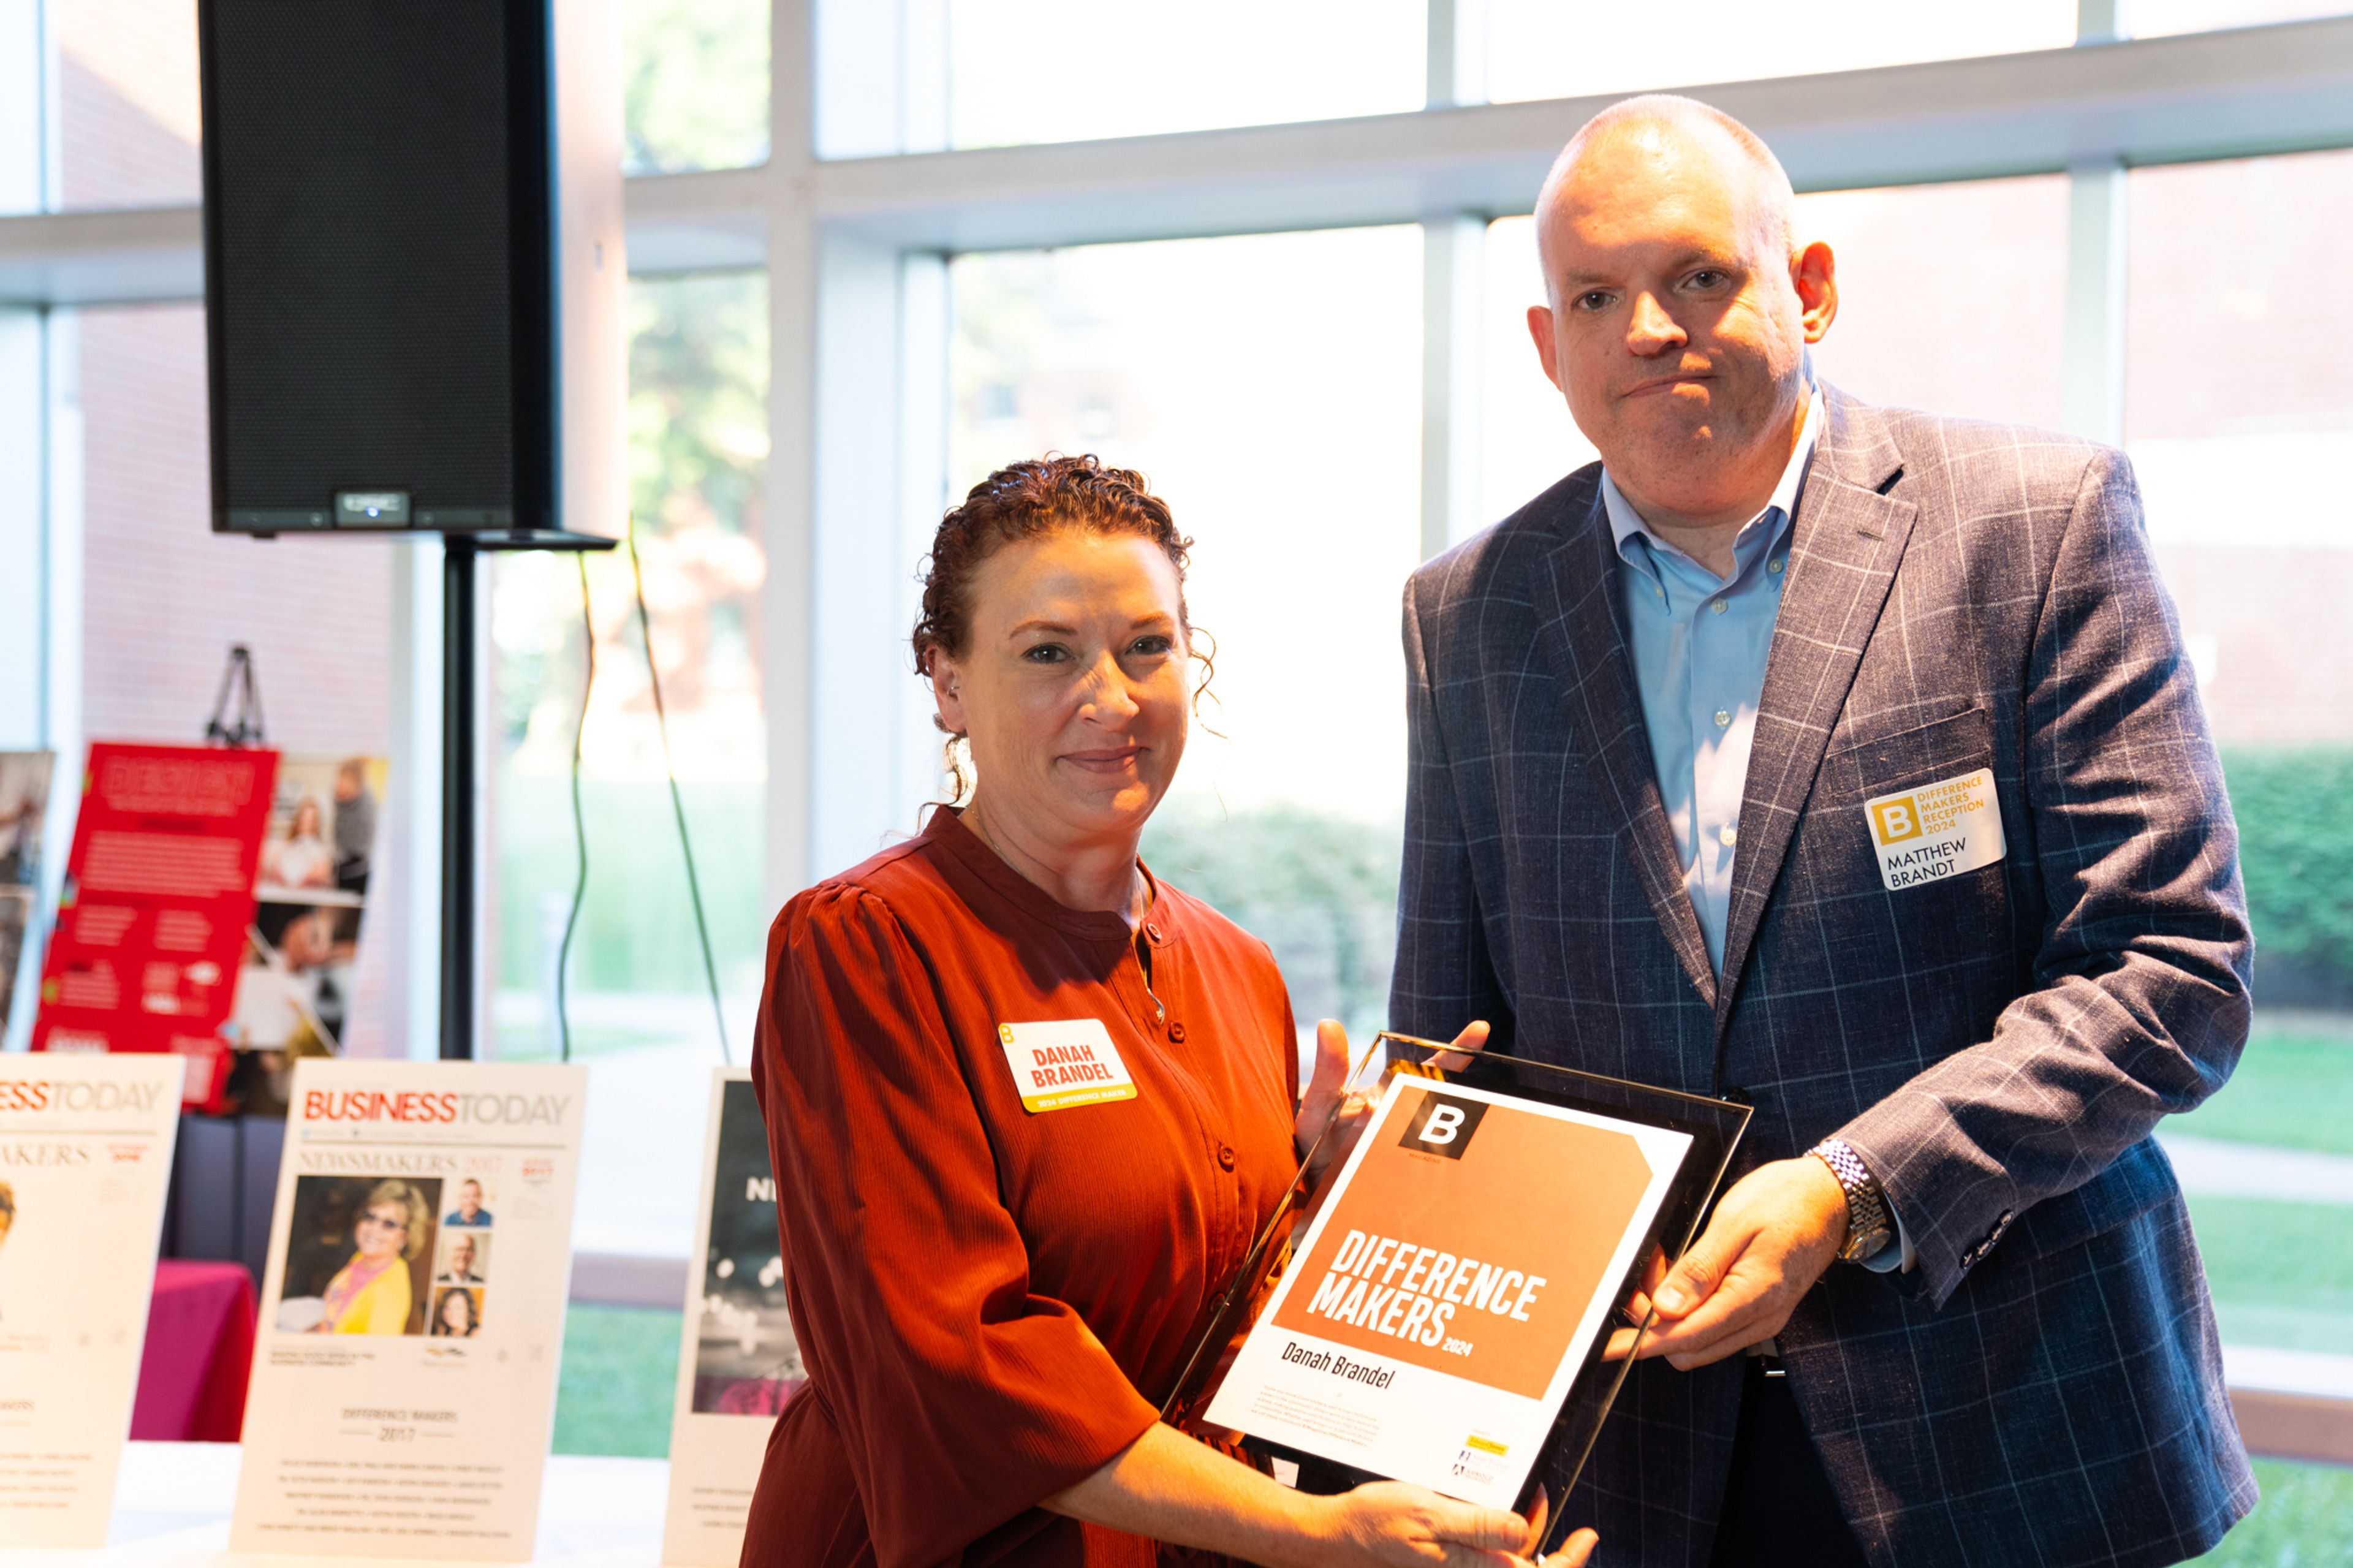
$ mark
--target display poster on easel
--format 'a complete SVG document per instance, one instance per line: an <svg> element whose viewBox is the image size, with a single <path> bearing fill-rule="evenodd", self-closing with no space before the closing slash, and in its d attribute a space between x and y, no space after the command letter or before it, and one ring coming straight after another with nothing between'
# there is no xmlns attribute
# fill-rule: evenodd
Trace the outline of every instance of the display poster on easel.
<svg viewBox="0 0 2353 1568"><path fill-rule="evenodd" d="M740 1558L750 1501L775 1418L807 1382L787 1307L769 1146L747 1069L725 1067L713 1072L697 1225L682 1328L681 1366L675 1398L662 1561L678 1568L733 1568Z"/></svg>
<svg viewBox="0 0 2353 1568"><path fill-rule="evenodd" d="M289 752L280 761L254 889L255 908L237 971L234 1007L221 1032L236 1056L227 1098L248 1114L282 1115L291 1062L309 1057L343 1055L358 991L359 955L381 811L391 776L386 759L355 754L305 754Z"/></svg>
<svg viewBox="0 0 2353 1568"><path fill-rule="evenodd" d="M256 909L254 888L279 759L274 751L91 743L54 930L45 956L32 1047L53 1052L171 1052L193 1058L183 1089L190 1104L216 1107L230 1065L219 1027L230 1016L240 959Z"/></svg>
<svg viewBox="0 0 2353 1568"><path fill-rule="evenodd" d="M532 1555L561 1352L587 1069L553 1065L379 1062L308 1058L295 1064L246 1421L231 1551L514 1562Z"/></svg>
<svg viewBox="0 0 2353 1568"><path fill-rule="evenodd" d="M0 1057L0 1542L25 1547L93 1548L103 1545L142 1357L164 1205L179 1113L184 1061L174 1056L64 1056L18 1053Z"/></svg>

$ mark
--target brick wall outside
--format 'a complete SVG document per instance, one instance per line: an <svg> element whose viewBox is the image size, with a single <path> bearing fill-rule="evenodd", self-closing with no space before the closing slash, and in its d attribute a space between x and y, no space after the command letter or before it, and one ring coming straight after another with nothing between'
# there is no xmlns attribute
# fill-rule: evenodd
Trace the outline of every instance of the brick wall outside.
<svg viewBox="0 0 2353 1568"><path fill-rule="evenodd" d="M2353 742L2353 619L2344 609L2353 590L2353 504L2337 470L2353 428L2353 361L2340 348L2353 333L2353 295L2327 281L2327 261L2353 243L2353 151L2144 169L2129 175L2126 432L2135 447L2160 446L2142 466L2161 564L2194 649L2211 658L2209 705L2217 736L2225 745ZM2168 495L2166 474L2202 454L2207 472Z"/></svg>
<svg viewBox="0 0 2353 1568"><path fill-rule="evenodd" d="M2353 550L2235 552L2217 545L2158 545L2158 566L2177 604L2194 659L2210 660L2201 692L2217 741L2225 746L2353 742L2353 637L2346 606L2353 602Z"/></svg>
<svg viewBox="0 0 2353 1568"><path fill-rule="evenodd" d="M61 51L59 70L62 184L62 201L69 209L126 208L183 205L201 199L201 173L197 145L148 112L116 83L99 74L70 52Z"/></svg>
<svg viewBox="0 0 2353 1568"><path fill-rule="evenodd" d="M285 539L263 542L210 531L202 310L195 305L83 311L79 321L81 388L85 424L85 723L94 738L197 742L212 709L229 643L251 647L272 742L289 751L382 752L389 738L391 544L381 541Z"/></svg>

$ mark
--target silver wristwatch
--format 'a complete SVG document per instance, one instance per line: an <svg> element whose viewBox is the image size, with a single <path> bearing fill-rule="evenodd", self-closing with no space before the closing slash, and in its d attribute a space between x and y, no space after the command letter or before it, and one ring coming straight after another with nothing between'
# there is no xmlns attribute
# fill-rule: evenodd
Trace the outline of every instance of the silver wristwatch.
<svg viewBox="0 0 2353 1568"><path fill-rule="evenodd" d="M1894 1238L1893 1222L1881 1184L1851 1145L1835 1137L1820 1142L1809 1152L1825 1163L1841 1186L1849 1209L1846 1238L1838 1255L1841 1260L1858 1263L1875 1255Z"/></svg>

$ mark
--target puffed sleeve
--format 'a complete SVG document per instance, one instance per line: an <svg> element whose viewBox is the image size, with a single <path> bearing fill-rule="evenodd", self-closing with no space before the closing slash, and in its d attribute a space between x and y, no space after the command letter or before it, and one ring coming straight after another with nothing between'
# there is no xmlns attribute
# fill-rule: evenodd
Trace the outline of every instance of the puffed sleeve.
<svg viewBox="0 0 2353 1568"><path fill-rule="evenodd" d="M774 927L753 1077L768 1132L800 1343L846 1448L881 1568L934 1563L1094 1470L1137 1438L1157 1417L1086 1325L1066 1303L1031 1292L1027 1248L998 1194L990 1141L934 993L934 980L887 905L859 889L829 884L797 897Z"/></svg>

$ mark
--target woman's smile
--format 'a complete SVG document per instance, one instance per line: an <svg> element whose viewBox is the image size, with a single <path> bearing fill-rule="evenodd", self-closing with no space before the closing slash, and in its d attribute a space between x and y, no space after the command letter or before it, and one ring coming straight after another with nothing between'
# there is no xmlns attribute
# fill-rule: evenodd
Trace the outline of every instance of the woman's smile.
<svg viewBox="0 0 2353 1568"><path fill-rule="evenodd" d="M1092 773L1116 775L1138 772L1148 748L1137 744L1119 747L1074 751L1062 753L1059 760Z"/></svg>

